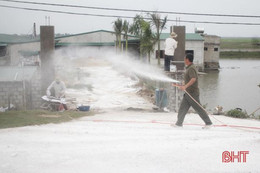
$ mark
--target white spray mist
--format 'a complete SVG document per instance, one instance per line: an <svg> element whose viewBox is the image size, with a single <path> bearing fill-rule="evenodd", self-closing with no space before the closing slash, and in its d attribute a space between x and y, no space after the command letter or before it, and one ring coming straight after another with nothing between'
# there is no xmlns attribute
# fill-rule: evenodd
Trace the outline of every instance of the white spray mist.
<svg viewBox="0 0 260 173"><path fill-rule="evenodd" d="M115 68L121 72L126 73L130 75L134 75L156 81L166 82L179 83L179 81L173 79L165 75L163 71L156 66L149 64L146 63L139 60L135 57L130 55L131 54L125 55L124 53L118 54L116 54L113 50L106 48L77 48L67 47L69 48L57 50L56 53L56 60L58 60L57 64L64 64L68 70L70 65L70 64L64 60L65 57L70 58L70 60L80 59L84 59L87 65L87 63L89 58L95 58L93 59L103 60L111 63ZM85 64L80 64L83 65Z"/></svg>

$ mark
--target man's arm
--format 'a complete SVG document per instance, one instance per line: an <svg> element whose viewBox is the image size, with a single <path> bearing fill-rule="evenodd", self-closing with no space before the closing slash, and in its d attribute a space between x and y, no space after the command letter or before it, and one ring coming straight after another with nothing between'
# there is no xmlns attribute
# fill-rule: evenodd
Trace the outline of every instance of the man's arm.
<svg viewBox="0 0 260 173"><path fill-rule="evenodd" d="M52 82L49 86L46 91L47 96L51 96L51 92L50 91L54 84L54 82Z"/></svg>
<svg viewBox="0 0 260 173"><path fill-rule="evenodd" d="M186 85L178 87L180 88L180 89L184 91L185 90L196 82L196 78L192 78Z"/></svg>
<svg viewBox="0 0 260 173"><path fill-rule="evenodd" d="M179 87L179 89L183 90L184 91L185 90L196 82L196 78L193 78L185 85L174 84L173 82L172 86Z"/></svg>

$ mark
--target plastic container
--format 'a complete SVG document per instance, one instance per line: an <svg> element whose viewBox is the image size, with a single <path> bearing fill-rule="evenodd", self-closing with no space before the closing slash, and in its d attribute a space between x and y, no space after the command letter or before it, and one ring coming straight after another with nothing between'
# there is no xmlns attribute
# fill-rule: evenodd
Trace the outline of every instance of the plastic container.
<svg viewBox="0 0 260 173"><path fill-rule="evenodd" d="M79 106L78 109L80 111L89 111L90 110L90 106Z"/></svg>

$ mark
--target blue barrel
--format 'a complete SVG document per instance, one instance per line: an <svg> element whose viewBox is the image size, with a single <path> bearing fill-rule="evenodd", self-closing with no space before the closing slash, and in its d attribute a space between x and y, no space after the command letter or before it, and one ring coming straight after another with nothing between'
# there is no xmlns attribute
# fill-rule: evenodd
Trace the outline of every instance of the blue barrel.
<svg viewBox="0 0 260 173"><path fill-rule="evenodd" d="M91 106L79 106L78 109L80 111L89 111L90 107Z"/></svg>
<svg viewBox="0 0 260 173"><path fill-rule="evenodd" d="M162 108L167 107L168 103L168 99L166 90L162 89L156 89L155 92L156 106L159 106L157 107Z"/></svg>

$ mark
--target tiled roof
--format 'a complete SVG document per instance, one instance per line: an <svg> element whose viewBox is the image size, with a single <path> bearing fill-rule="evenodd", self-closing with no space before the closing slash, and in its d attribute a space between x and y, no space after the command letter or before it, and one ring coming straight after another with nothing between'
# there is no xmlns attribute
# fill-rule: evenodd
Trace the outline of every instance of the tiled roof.
<svg viewBox="0 0 260 173"><path fill-rule="evenodd" d="M185 38L186 36L186 41L204 41L204 39L200 34L192 33L186 33ZM161 33L160 38L160 40L164 40L169 37L170 37L170 33Z"/></svg>

